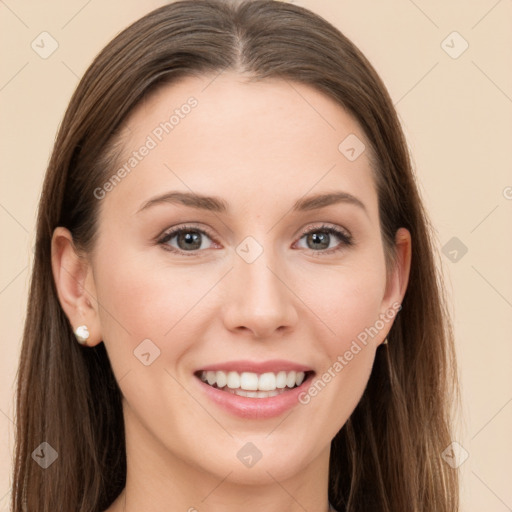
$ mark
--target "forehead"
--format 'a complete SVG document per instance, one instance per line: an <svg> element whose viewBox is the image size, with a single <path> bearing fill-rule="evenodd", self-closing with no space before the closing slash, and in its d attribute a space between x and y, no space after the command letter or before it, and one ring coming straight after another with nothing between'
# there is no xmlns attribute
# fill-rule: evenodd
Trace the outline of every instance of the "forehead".
<svg viewBox="0 0 512 512"><path fill-rule="evenodd" d="M160 88L137 106L126 121L122 136L122 153L115 168L126 167L125 178L107 197L109 204L122 201L132 214L144 199L167 190L179 190L226 197L230 203L235 201L247 208L251 203L257 208L276 207L276 199L289 204L309 192L315 193L342 189L357 196L369 204L376 199L370 165L370 148L364 133L356 119L331 98L311 86L282 79L269 79L248 82L248 77L231 72L219 74L185 78Z"/></svg>

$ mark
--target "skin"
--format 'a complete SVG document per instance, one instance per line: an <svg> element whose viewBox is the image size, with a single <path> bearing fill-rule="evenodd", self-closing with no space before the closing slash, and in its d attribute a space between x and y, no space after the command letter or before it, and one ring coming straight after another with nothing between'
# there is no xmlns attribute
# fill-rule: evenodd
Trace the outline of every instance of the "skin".
<svg viewBox="0 0 512 512"><path fill-rule="evenodd" d="M248 83L243 75L226 72L217 77L190 77L162 89L135 108L128 120L123 135L124 157L140 147L155 128L193 95L199 103L127 176L100 200L99 237L93 253L80 257L73 249L70 232L59 226L52 239L53 270L60 302L73 328L86 323L90 331L89 346L104 342L123 396L128 468L126 488L107 512L133 511L220 511L328 511L327 489L330 442L355 408L368 382L377 347L384 341L392 325L392 320L306 405L299 404L277 418L246 420L222 410L199 390L192 372L204 365L239 359L285 359L311 366L319 377L348 349L358 334L403 300L409 276L411 249L410 233L402 227L396 234L398 263L387 280L384 253L379 226L377 197L368 159L369 145L357 121L327 96L306 85L277 80ZM148 199L171 190L219 196L229 204L230 214L211 212L165 202L136 213ZM167 229L186 224L209 231L191 257L170 252L155 239ZM317 210L292 213L293 203L304 196L335 191L346 191L364 202L366 211L350 203L339 203ZM328 255L301 231L320 227L323 222L351 233L355 244L348 246L331 234L328 247L342 249ZM351 162L337 148L351 132L366 144L366 152ZM235 251L248 235L254 238L264 251L250 264ZM147 367L133 353L144 339L151 339L161 354ZM242 464L235 454L250 440L263 455L251 469ZM185 251L176 236L166 244Z"/></svg>

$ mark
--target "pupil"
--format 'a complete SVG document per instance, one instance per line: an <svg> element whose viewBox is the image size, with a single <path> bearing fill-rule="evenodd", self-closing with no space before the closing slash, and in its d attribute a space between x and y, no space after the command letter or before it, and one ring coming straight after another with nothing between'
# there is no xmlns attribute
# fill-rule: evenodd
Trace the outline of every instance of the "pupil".
<svg viewBox="0 0 512 512"><path fill-rule="evenodd" d="M180 248L196 248L200 248L201 243L199 239L199 233L195 232L188 232L183 235L184 236L179 236L178 239L178 243L180 246ZM183 238L185 243L183 247L179 242L183 240Z"/></svg>
<svg viewBox="0 0 512 512"><path fill-rule="evenodd" d="M315 243L314 245L317 247L326 248L327 248L329 244L327 240L329 234L323 233L319 235L315 233L311 235L310 235ZM316 242L320 242L320 244L318 243Z"/></svg>

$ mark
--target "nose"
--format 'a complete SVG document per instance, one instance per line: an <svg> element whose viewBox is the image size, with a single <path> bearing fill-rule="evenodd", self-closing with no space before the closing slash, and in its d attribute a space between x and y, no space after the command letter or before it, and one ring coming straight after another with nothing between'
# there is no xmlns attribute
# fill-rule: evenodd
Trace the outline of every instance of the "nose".
<svg viewBox="0 0 512 512"><path fill-rule="evenodd" d="M254 262L248 263L236 255L234 267L230 274L227 301L224 308L224 325L231 331L248 331L256 338L269 338L278 334L282 335L286 331L291 330L295 327L298 317L297 309L295 303L296 298L292 290L293 284L288 282L286 274L271 255L264 251Z"/></svg>

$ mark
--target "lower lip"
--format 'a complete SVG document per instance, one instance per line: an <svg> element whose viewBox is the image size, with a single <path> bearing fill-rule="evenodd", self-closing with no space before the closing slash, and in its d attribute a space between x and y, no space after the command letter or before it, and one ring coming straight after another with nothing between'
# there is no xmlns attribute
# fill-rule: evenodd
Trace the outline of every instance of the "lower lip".
<svg viewBox="0 0 512 512"><path fill-rule="evenodd" d="M312 379L315 374L310 374L300 386L288 390L274 397L262 398L254 398L239 396L213 387L202 381L199 377L195 376L194 377L206 394L211 400L230 413L242 418L251 419L261 419L272 418L280 415L295 406L299 404L299 395L308 388Z"/></svg>

